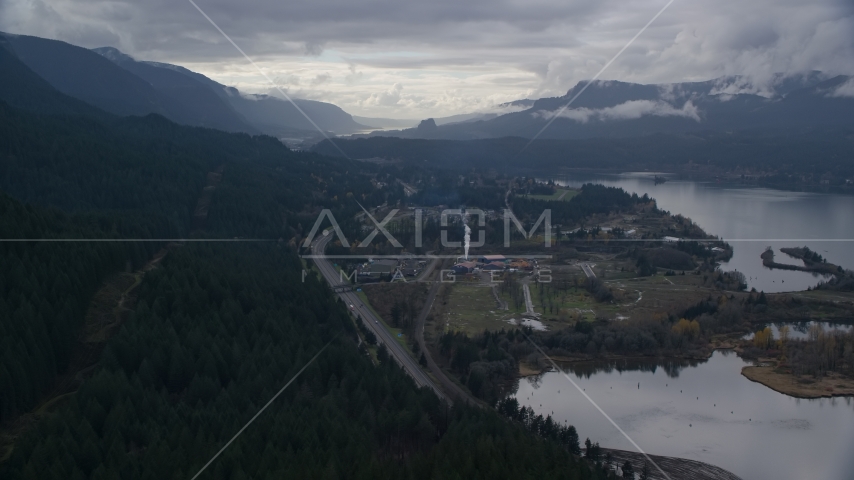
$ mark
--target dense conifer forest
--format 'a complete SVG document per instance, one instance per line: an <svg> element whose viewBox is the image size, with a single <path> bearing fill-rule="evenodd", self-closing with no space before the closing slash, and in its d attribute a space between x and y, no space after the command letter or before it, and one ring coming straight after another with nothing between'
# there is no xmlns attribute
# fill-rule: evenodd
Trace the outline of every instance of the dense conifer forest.
<svg viewBox="0 0 854 480"><path fill-rule="evenodd" d="M763 184L784 186L808 180L817 181L824 173L832 176L837 183L854 174L850 128L839 127L826 129L774 130L754 130L735 132L659 133L645 136L620 138L595 138L571 140L543 139L528 145L529 140L518 136L465 140L413 139L380 136L336 141L339 147L352 158L379 158L394 159L413 165L428 165L462 173L474 169L508 172L539 172L563 169L634 171L644 170L657 171L710 169L716 172L734 171L761 176ZM317 144L313 150L336 157L341 153L326 140Z"/></svg>
<svg viewBox="0 0 854 480"><path fill-rule="evenodd" d="M0 466L0 477L13 479L190 478L325 344L332 343L262 415L200 478L608 478L602 467L574 455L564 442L538 435L490 410L445 405L428 389L419 389L387 356L377 365L358 345L357 329L347 310L315 274L304 275L297 249L321 208L330 208L345 227L358 208L353 198L371 206L399 199L400 188L377 188L371 181L372 167L310 153L293 153L274 139L177 126L157 116L110 120L32 115L0 103L0 170L2 238L26 240L0 243L0 345L0 424L5 430L21 423L22 416L43 406L30 427L18 431ZM137 270L168 244L166 258L142 275L131 313L107 342L96 364L77 375L83 381L76 391L51 399L57 377L64 374L95 292L113 273ZM261 240L250 242L34 241L38 239L198 239L202 237ZM198 220L199 200L208 194L204 223ZM222 175L214 191L208 183L211 172Z"/></svg>

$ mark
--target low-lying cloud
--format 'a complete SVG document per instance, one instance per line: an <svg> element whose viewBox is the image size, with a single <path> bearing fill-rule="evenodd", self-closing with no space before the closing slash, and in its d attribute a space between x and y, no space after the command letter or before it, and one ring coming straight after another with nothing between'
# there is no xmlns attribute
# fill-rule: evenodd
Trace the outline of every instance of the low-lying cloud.
<svg viewBox="0 0 854 480"><path fill-rule="evenodd" d="M290 95L332 102L357 115L423 118L483 110L512 100L561 96L580 82L590 80L668 0L603 0L596 2L489 0L454 1L340 0L234 2L226 0L197 0L197 4L271 77L284 79ZM682 0L673 3L599 78L649 84L702 81L727 76L750 77L750 81L719 85L721 101L739 92L766 95L775 75L822 71L829 75L854 74L854 3L850 0ZM270 83L187 2L168 0L0 0L0 30L63 40L84 47L114 46L136 58L183 65L248 93L266 93ZM662 99L679 106L690 97ZM394 84L406 85L402 92L395 92Z"/></svg>
<svg viewBox="0 0 854 480"><path fill-rule="evenodd" d="M670 104L662 101L640 100L632 100L610 107L598 109L580 108L551 111L543 111L533 112L534 116L550 119L555 117L571 119L581 123L587 123L591 121L613 121L637 119L644 116L677 117L689 118L699 122L701 121L699 109L689 100L685 102L681 108L677 108Z"/></svg>
<svg viewBox="0 0 854 480"><path fill-rule="evenodd" d="M775 92L773 88L773 78L762 82L758 81L754 78L746 76L737 76L733 77L725 77L718 80L710 92L710 95L720 95L727 99L731 98L736 95L741 95L745 94L761 96L761 97L770 98L774 96Z"/></svg>
<svg viewBox="0 0 854 480"><path fill-rule="evenodd" d="M829 96L834 97L845 97L854 98L854 77L848 78L848 80L837 87L830 92Z"/></svg>

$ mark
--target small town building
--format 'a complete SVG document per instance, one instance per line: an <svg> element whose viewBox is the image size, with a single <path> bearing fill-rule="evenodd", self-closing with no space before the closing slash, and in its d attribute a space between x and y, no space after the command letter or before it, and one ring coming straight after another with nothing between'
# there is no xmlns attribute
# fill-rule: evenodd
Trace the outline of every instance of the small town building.
<svg viewBox="0 0 854 480"><path fill-rule="evenodd" d="M397 267L384 264L376 263L372 263L362 267L359 272L359 275L368 276L375 276L386 275L392 273Z"/></svg>
<svg viewBox="0 0 854 480"><path fill-rule="evenodd" d="M452 266L451 269L456 274L465 274L472 273L476 268L476 264L473 262L461 262Z"/></svg>
<svg viewBox="0 0 854 480"><path fill-rule="evenodd" d="M502 262L495 261L497 262L493 262L485 264L481 267L482 270L487 271L502 271L504 270L506 265Z"/></svg>

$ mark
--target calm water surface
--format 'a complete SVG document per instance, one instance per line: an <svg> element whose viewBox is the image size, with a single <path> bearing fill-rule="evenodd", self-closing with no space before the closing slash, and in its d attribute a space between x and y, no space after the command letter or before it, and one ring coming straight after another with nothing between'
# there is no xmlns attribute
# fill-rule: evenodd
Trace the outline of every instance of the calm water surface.
<svg viewBox="0 0 854 480"><path fill-rule="evenodd" d="M852 479L854 470L854 401L851 397L811 400L799 400L779 393L743 377L739 372L747 363L731 352L717 351L708 362L689 364L624 363L605 366L570 367L565 371L643 449L649 453L693 459L720 466L748 480ZM559 372L547 372L541 376L521 380L515 397L523 404L531 406L537 413L550 414L558 421L575 425L582 440L588 437L606 447L633 450L632 446Z"/></svg>
<svg viewBox="0 0 854 480"><path fill-rule="evenodd" d="M782 247L808 246L831 262L848 269L854 268L854 242L839 240L854 239L854 196L793 192L689 181L671 180L655 186L653 173L629 173L617 175L575 175L551 177L560 184L577 187L590 182L620 187L631 193L647 194L656 199L660 208L689 217L711 235L717 235L728 241L734 248L734 258L721 266L725 270L739 270L747 277L749 286L767 292L800 291L817 284L823 277L805 272L766 269L762 264L760 255L768 245L776 250L775 258L779 263L803 264L778 251Z"/></svg>
<svg viewBox="0 0 854 480"><path fill-rule="evenodd" d="M851 397L800 401L743 378L739 371L748 364L733 353L718 351L705 363L636 363L568 367L568 375L644 449L652 453L694 459L723 467L747 480L854 479L854 401ZM655 185L652 172L616 175L575 175L553 178L563 185L578 187L585 183L599 183L655 198L660 208L689 217L710 234L722 237L734 247L734 257L721 268L744 272L750 287L769 292L798 291L817 284L823 278L810 273L766 269L759 256L768 245L777 251L776 260L782 263L801 264L778 250L782 247L808 246L829 261L849 269L854 268L854 242L843 241L854 238L854 196L804 193L677 180ZM521 380L515 397L536 411L577 426L581 438L589 437L607 447L631 450L633 446L558 372L547 372L543 376ZM802 332L794 327L789 335L800 338L810 324L802 324ZM828 325L826 329L850 329L846 326Z"/></svg>

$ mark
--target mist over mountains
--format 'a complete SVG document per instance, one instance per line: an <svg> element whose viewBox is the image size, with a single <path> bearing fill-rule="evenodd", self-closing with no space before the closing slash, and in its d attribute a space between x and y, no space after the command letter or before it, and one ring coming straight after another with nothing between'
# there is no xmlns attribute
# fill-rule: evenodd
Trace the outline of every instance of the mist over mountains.
<svg viewBox="0 0 854 480"><path fill-rule="evenodd" d="M392 132L373 132L368 136L391 136L413 138L468 140L512 136L532 138L551 120L552 124L540 134L540 138L557 139L575 139L605 137L632 137L656 134L708 131L730 131L754 129L793 129L854 126L854 78L842 75L829 78L820 72L811 72L804 75L778 75L766 85L755 85L746 77L730 76L702 82L648 85L611 81L596 81L585 89L586 82L579 83L563 96L538 99L521 111L501 115L491 119L444 125L427 128L423 125L416 128ZM568 108L564 107L578 95Z"/></svg>
<svg viewBox="0 0 854 480"><path fill-rule="evenodd" d="M561 97L519 100L502 104L492 112L474 112L426 120L407 120L354 117L334 104L296 98L293 102L329 136L354 134L354 138L379 136L418 139L466 140L508 137L555 139L622 138L697 132L730 132L760 129L781 131L828 128L848 128L854 126L854 77L842 75L832 77L816 71L794 75L779 74L761 83L743 76L728 76L706 81L648 85L613 81L580 82ZM291 102L269 95L244 93L178 65L137 60L112 47L86 49L59 41L23 35L2 34L3 98L11 104L38 111L40 103L67 112L99 109L118 116L158 114L180 124L253 134L267 134L292 144L313 143L324 138ZM45 85L80 102L75 104L69 100L41 102L33 92L46 91Z"/></svg>

